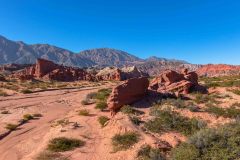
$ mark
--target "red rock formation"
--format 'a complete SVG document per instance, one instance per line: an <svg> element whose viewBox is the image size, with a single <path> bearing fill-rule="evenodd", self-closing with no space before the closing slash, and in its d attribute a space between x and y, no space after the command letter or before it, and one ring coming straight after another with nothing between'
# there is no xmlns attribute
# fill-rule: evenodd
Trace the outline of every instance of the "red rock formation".
<svg viewBox="0 0 240 160"><path fill-rule="evenodd" d="M13 77L18 78L21 80L29 80L34 78L48 80L65 81L69 81L84 80L93 81L95 80L95 76L94 76L82 69L70 67L67 67L59 65L47 60L42 59L38 59L35 65L33 65L22 70L14 73L12 76Z"/></svg>
<svg viewBox="0 0 240 160"><path fill-rule="evenodd" d="M0 81L6 81L6 80L4 76L0 74Z"/></svg>
<svg viewBox="0 0 240 160"><path fill-rule="evenodd" d="M146 95L149 83L148 79L146 77L142 77L140 78L136 78L130 79L119 85L112 90L112 92L107 101L108 107L108 109L112 112L110 113L114 113L122 107L123 105L130 104L142 98Z"/></svg>
<svg viewBox="0 0 240 160"><path fill-rule="evenodd" d="M239 75L240 73L240 66L229 65L221 64L215 64L217 65L211 64L207 64L209 65L205 65L201 67L196 71L199 76L206 76L211 77L224 76L235 75Z"/></svg>
<svg viewBox="0 0 240 160"><path fill-rule="evenodd" d="M179 96L182 94L187 94L192 90L190 89L200 88L198 82L198 75L194 72L188 72L187 68L182 71L182 73L178 73L174 71L170 70L164 72L157 77L152 80L149 87L150 90L155 91L161 93L169 93L173 94L178 97Z"/></svg>

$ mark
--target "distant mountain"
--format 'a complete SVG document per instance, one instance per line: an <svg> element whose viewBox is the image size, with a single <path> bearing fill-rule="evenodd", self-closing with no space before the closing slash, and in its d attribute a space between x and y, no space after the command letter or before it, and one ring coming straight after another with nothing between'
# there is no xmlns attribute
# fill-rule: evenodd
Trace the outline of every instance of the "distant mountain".
<svg viewBox="0 0 240 160"><path fill-rule="evenodd" d="M86 50L79 53L79 56L83 57L90 60L99 66L120 66L129 65L141 62L143 62L143 60L126 52L119 50L112 49L106 48L102 48L98 49Z"/></svg>
<svg viewBox="0 0 240 160"><path fill-rule="evenodd" d="M197 68L197 65L190 64L185 61L168 59L155 57L150 57L145 60L141 59L126 52L119 50L107 48L102 48L82 51L79 53L75 53L65 49L50 45L46 44L37 44L29 45L23 42L19 41L12 41L0 35L0 64L16 63L17 64L31 64L35 63L37 58L41 58L50 60L56 63L61 64L68 66L83 67L89 67L98 66L102 67L107 66L115 66L119 67L128 66L132 66L134 65L138 67L142 70L149 73L151 75L157 74L163 70L168 69L177 69L185 65L191 70Z"/></svg>

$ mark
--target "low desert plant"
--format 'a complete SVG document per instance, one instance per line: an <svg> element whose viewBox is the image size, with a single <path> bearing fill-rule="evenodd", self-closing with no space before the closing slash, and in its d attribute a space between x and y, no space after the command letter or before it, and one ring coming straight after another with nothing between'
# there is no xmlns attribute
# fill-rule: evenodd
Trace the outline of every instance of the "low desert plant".
<svg viewBox="0 0 240 160"><path fill-rule="evenodd" d="M222 108L212 105L211 105L205 110L208 112L213 114L217 116L222 116L228 118L235 118L240 117L240 109L235 108L237 107L232 106L228 108Z"/></svg>
<svg viewBox="0 0 240 160"><path fill-rule="evenodd" d="M132 123L138 126L139 125L143 122L136 116L131 116L129 117Z"/></svg>
<svg viewBox="0 0 240 160"><path fill-rule="evenodd" d="M121 112L128 115L137 115L144 114L144 112L140 111L135 109L129 105L125 105L121 108Z"/></svg>
<svg viewBox="0 0 240 160"><path fill-rule="evenodd" d="M106 101L106 100L110 94L111 93L111 89L102 89L98 90L98 92L96 94L95 98L98 100L102 101Z"/></svg>
<svg viewBox="0 0 240 160"><path fill-rule="evenodd" d="M36 160L67 160L69 159L65 157L59 153L47 151L44 151L40 153L36 158Z"/></svg>
<svg viewBox="0 0 240 160"><path fill-rule="evenodd" d="M166 158L164 157L159 149L152 148L150 145L143 145L139 150L137 154L137 159L140 160L165 160Z"/></svg>
<svg viewBox="0 0 240 160"><path fill-rule="evenodd" d="M79 147L83 146L85 143L82 141L78 139L69 138L61 137L57 137L59 138L55 138L50 141L48 145L47 149L54 152L62 152L72 150Z"/></svg>
<svg viewBox="0 0 240 160"><path fill-rule="evenodd" d="M232 90L230 91L237 95L240 95L240 90L234 89L236 90Z"/></svg>
<svg viewBox="0 0 240 160"><path fill-rule="evenodd" d="M90 115L89 110L85 109L83 109L79 111L79 115L84 116L89 116Z"/></svg>
<svg viewBox="0 0 240 160"><path fill-rule="evenodd" d="M6 124L5 128L11 131L16 130L18 126L17 124L13 124L10 123Z"/></svg>
<svg viewBox="0 0 240 160"><path fill-rule="evenodd" d="M133 145L139 141L139 135L137 133L133 132L127 132L123 134L116 134L112 139L112 144L115 151L124 150L126 150L133 146Z"/></svg>
<svg viewBox="0 0 240 160"><path fill-rule="evenodd" d="M66 126L67 125L70 123L68 119L60 119L62 120L58 120L56 123L56 125Z"/></svg>
<svg viewBox="0 0 240 160"><path fill-rule="evenodd" d="M175 112L166 110L158 110L160 111L155 111L155 118L145 123L145 128L152 132L159 133L163 132L168 131L174 130L182 133L185 135L190 135L198 131L206 126L206 123L193 118L194 119L190 119L186 117L184 117Z"/></svg>
<svg viewBox="0 0 240 160"><path fill-rule="evenodd" d="M238 123L234 123L230 124L227 124L221 127L210 129L204 129L198 132L193 135L185 142L179 145L179 146L172 150L172 159L175 160L186 160L184 159L193 160L199 159L203 160L212 159L221 160L234 160L239 158L240 148L240 142L239 144L240 136L240 124Z"/></svg>
<svg viewBox="0 0 240 160"><path fill-rule="evenodd" d="M98 121L101 125L103 127L107 124L105 123L109 121L109 118L105 116L100 116L99 118L98 116Z"/></svg>
<svg viewBox="0 0 240 160"><path fill-rule="evenodd" d="M97 109L101 109L99 110L104 111L107 107L107 103L104 101L101 101L97 102L95 108Z"/></svg>
<svg viewBox="0 0 240 160"><path fill-rule="evenodd" d="M21 91L21 93L25 94L29 94L34 92L28 89L25 89Z"/></svg>
<svg viewBox="0 0 240 160"><path fill-rule="evenodd" d="M39 113L36 113L32 115L33 117L38 118L43 116L43 115Z"/></svg>
<svg viewBox="0 0 240 160"><path fill-rule="evenodd" d="M28 121L34 119L33 115L29 114L25 114L24 116L23 114L23 120Z"/></svg>
<svg viewBox="0 0 240 160"><path fill-rule="evenodd" d="M10 112L6 110L5 110L0 113L2 114L10 114Z"/></svg>

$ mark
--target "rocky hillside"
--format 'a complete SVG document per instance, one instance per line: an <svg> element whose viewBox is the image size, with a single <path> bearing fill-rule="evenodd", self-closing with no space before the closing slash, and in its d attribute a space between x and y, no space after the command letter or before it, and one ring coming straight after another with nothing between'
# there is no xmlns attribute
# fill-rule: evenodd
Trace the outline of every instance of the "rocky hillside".
<svg viewBox="0 0 240 160"><path fill-rule="evenodd" d="M184 61L174 60L170 60L162 58L155 57L151 57L145 60L141 59L126 52L114 49L104 48L94 49L90 50L86 50L79 53L74 53L68 50L64 49L54 46L46 44L37 44L29 45L23 42L17 41L13 41L9 40L4 37L0 36L0 64L12 63L23 64L31 64L35 63L36 59L39 58L47 59L59 64L62 64L68 66L87 67L98 66L102 67L109 66L115 66L119 67L136 65L149 72L155 74L154 69L162 70L168 68L172 69L184 64L189 64Z"/></svg>
<svg viewBox="0 0 240 160"><path fill-rule="evenodd" d="M229 65L223 64L207 64L209 65L204 65L201 67L197 69L197 71L198 75L202 76L213 77L224 76L235 75L239 75L240 73L240 66Z"/></svg>

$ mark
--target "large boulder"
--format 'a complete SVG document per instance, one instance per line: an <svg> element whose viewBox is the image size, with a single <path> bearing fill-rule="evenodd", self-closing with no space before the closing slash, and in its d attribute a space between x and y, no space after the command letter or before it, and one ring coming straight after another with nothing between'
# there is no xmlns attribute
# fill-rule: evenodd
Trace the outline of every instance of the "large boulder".
<svg viewBox="0 0 240 160"><path fill-rule="evenodd" d="M140 78L136 78L130 79L119 85L114 88L113 88L112 92L107 101L108 107L108 109L112 112L110 113L114 113L117 111L124 105L133 103L141 99L146 95L148 90L149 82L147 77L142 77Z"/></svg>
<svg viewBox="0 0 240 160"><path fill-rule="evenodd" d="M164 72L157 77L153 79L149 86L149 88L151 91L155 91L159 93L169 94L169 93L174 95L176 96L185 95L189 93L194 90L202 88L200 89L201 93L203 90L203 89L198 83L198 75L194 72L188 72L188 70L186 69L182 69L184 70L180 73L176 72L177 71L168 70Z"/></svg>

